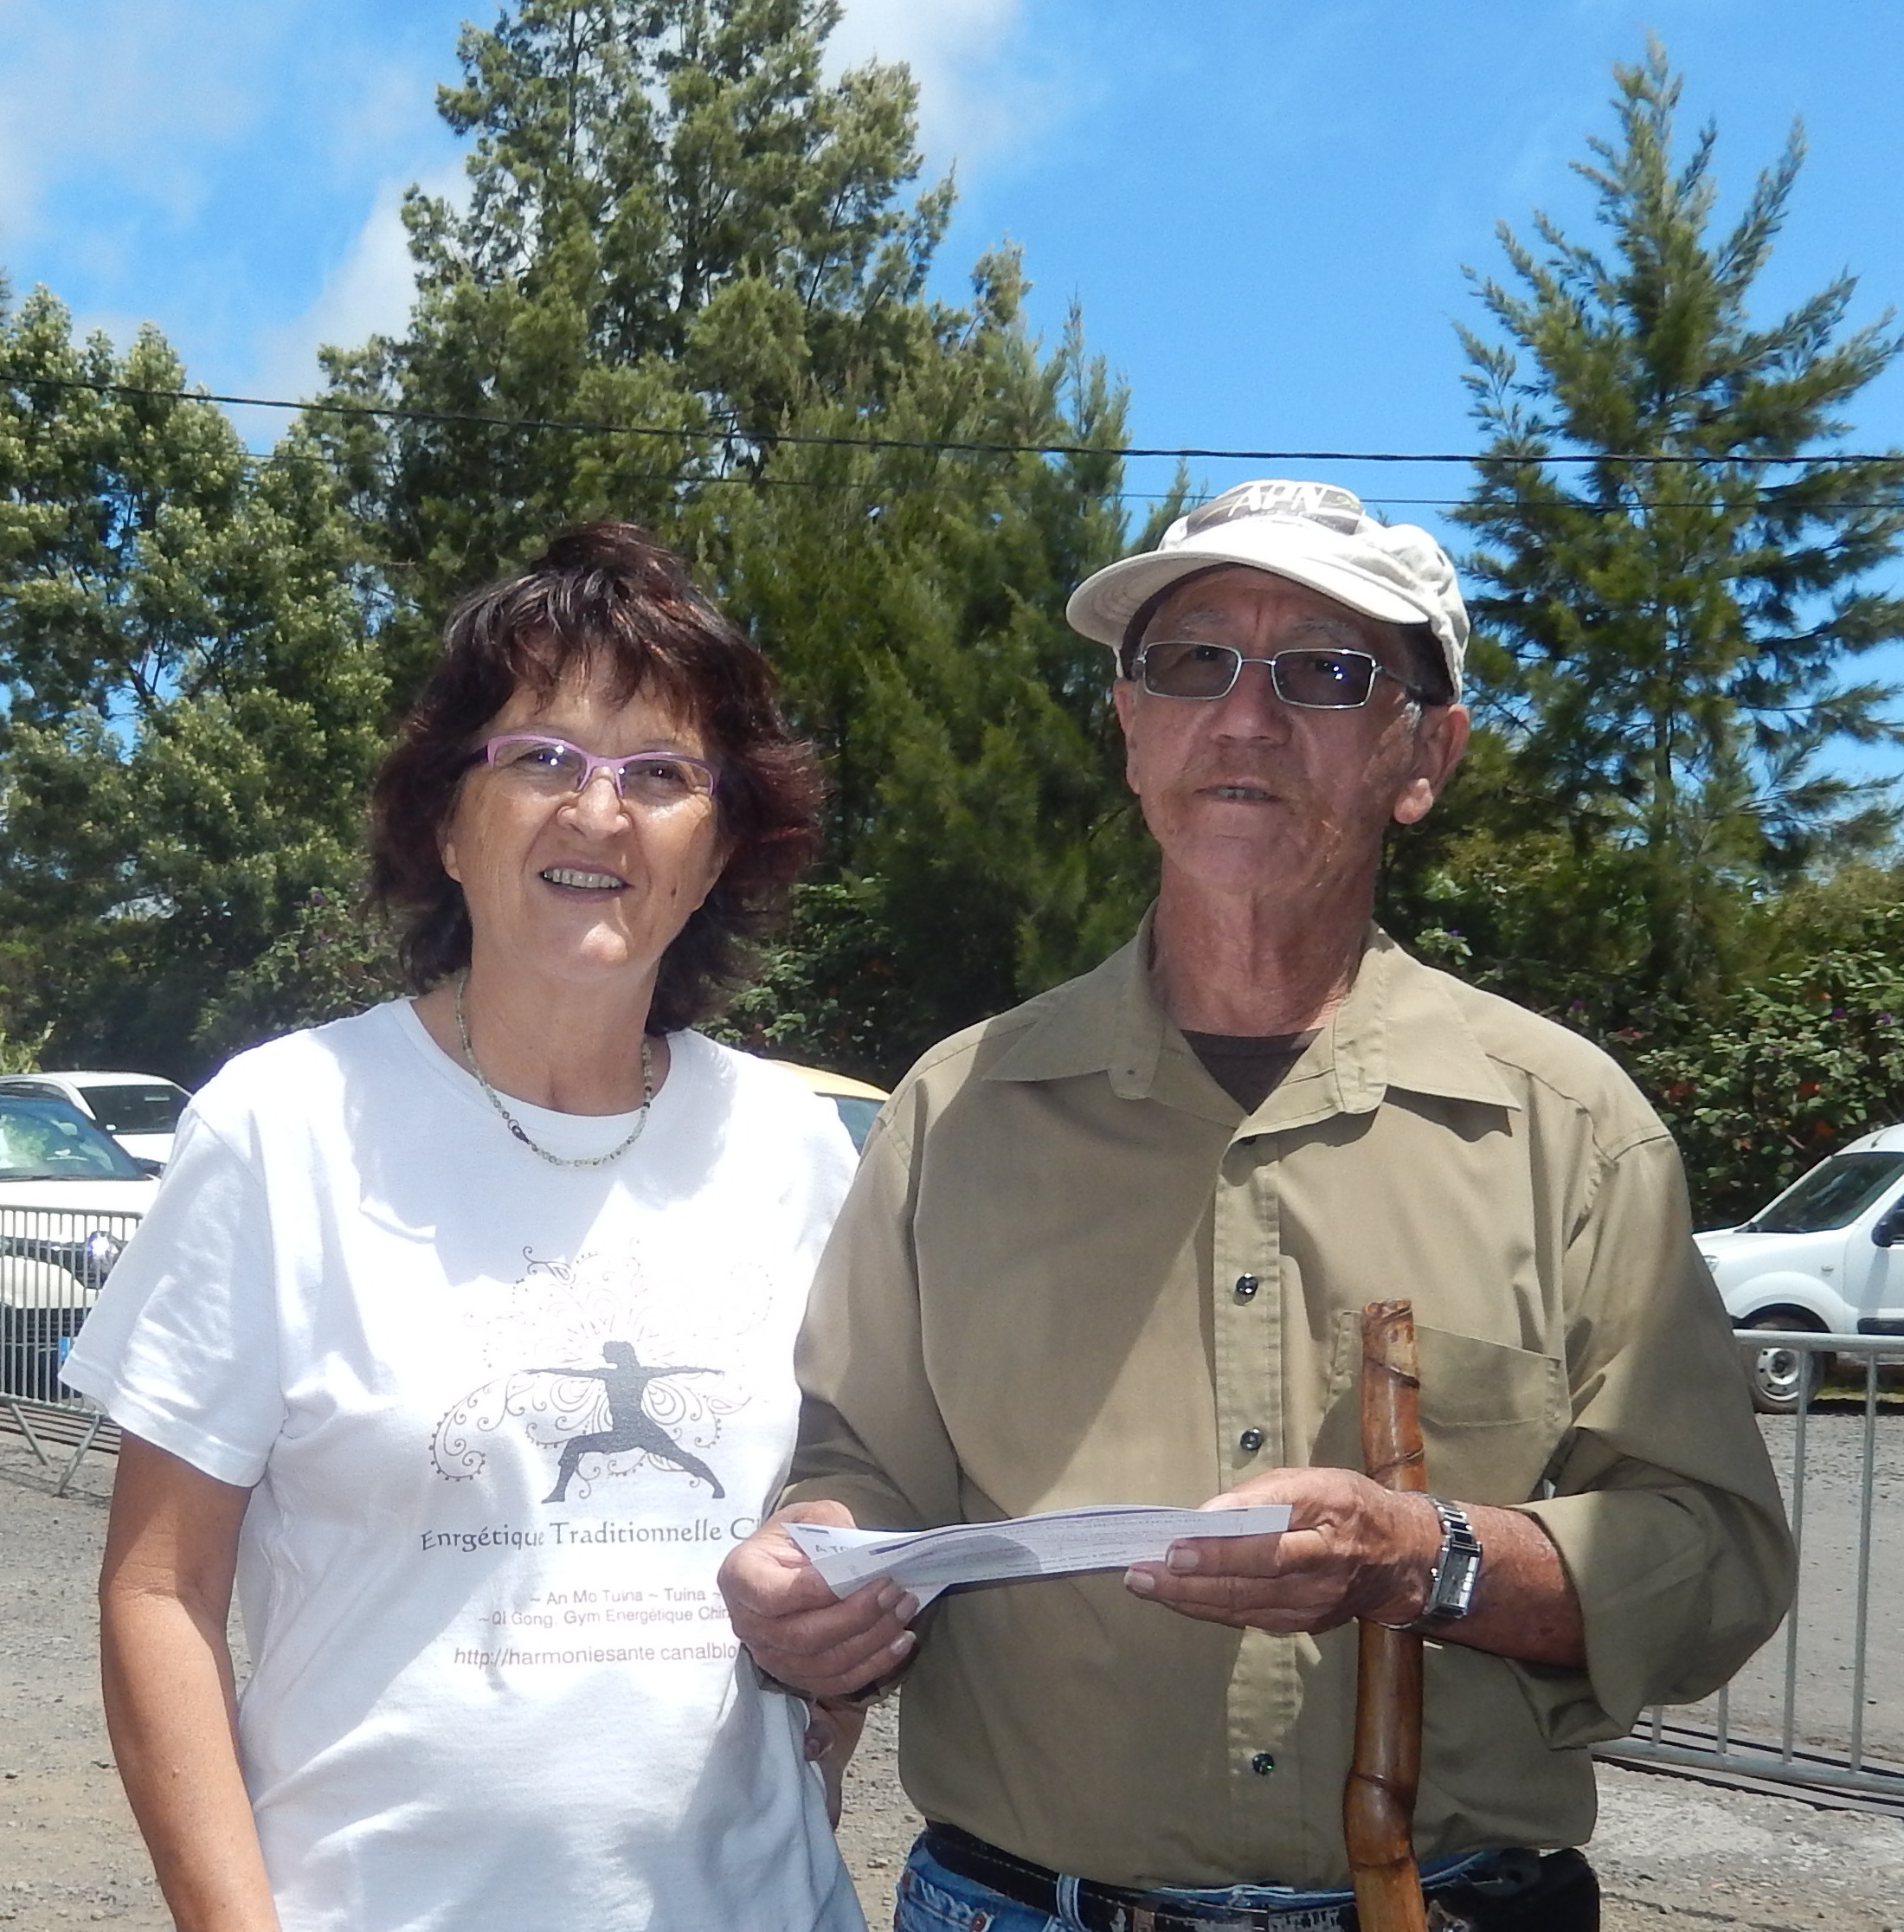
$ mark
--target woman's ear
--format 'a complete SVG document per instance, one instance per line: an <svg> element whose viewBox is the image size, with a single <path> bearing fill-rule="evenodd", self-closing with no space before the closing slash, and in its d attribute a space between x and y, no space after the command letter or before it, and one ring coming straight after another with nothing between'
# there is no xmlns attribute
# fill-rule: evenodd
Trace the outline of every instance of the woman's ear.
<svg viewBox="0 0 1904 1932"><path fill-rule="evenodd" d="M464 783L459 782L436 837L440 861L445 873L460 885L463 884L457 849L457 827L466 796Z"/></svg>

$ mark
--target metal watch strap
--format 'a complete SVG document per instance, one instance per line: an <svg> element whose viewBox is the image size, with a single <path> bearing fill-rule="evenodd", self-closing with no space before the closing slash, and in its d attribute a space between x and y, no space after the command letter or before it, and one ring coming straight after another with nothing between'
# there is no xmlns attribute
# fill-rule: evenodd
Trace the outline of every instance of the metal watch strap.
<svg viewBox="0 0 1904 1932"><path fill-rule="evenodd" d="M1444 1539L1431 1575L1425 1608L1411 1627L1431 1631L1467 1616L1470 1612L1483 1560L1483 1548L1464 1511L1458 1505L1431 1496L1428 1499L1439 1517Z"/></svg>

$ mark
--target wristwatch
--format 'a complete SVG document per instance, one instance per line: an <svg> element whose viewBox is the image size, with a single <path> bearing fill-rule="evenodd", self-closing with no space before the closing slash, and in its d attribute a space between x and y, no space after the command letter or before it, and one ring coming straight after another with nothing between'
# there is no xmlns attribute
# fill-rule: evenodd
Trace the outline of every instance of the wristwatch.
<svg viewBox="0 0 1904 1932"><path fill-rule="evenodd" d="M1426 1601L1419 1616L1405 1627L1430 1633L1469 1615L1483 1562L1483 1549L1464 1511L1458 1505L1431 1496L1428 1499L1438 1515L1443 1532L1442 1544L1431 1575Z"/></svg>

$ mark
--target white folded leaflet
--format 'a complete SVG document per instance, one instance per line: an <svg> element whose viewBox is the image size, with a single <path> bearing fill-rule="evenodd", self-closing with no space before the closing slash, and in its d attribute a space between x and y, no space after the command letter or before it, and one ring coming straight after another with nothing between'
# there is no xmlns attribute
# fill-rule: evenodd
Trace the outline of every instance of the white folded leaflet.
<svg viewBox="0 0 1904 1932"><path fill-rule="evenodd" d="M793 1521L783 1525L837 1596L843 1596L872 1578L890 1577L924 1603L955 1585L1061 1575L1162 1561L1171 1543L1189 1538L1222 1538L1282 1534L1289 1527L1290 1507L1278 1504L1211 1510L1140 1505L1105 1505L994 1522L953 1525L924 1531L881 1531Z"/></svg>

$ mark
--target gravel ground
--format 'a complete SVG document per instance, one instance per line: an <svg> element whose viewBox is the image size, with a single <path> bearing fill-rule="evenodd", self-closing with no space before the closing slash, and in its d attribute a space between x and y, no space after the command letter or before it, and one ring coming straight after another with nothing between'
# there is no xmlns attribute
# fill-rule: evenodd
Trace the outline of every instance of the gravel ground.
<svg viewBox="0 0 1904 1932"><path fill-rule="evenodd" d="M114 1464L93 1456L63 1500L17 1437L0 1431L0 1925L35 1932L102 1922L135 1932L164 1932L170 1925L119 1787L99 1711L92 1594ZM1606 1890L1608 1932L1635 1932L1667 1924L1791 1932L1827 1925L1849 1932L1904 1932L1904 1822L1602 1767L1602 1822L1592 1849ZM889 1923L891 1884L917 1825L897 1787L891 1710L875 1710L852 1772L842 1841L872 1925ZM1848 1515L1824 1479L1831 1467L1853 1467L1862 1439L1856 1418L1812 1418L1814 1524ZM1900 1671L1887 1668L1880 1697L1897 1695ZM1904 1442L1904 1418L1886 1418L1884 1429ZM1894 1706L1873 1706L1890 1732ZM1840 1600L1821 1581L1819 1602ZM1813 1555L1832 1540L1821 1528ZM1821 1682L1836 1675L1827 1657Z"/></svg>

